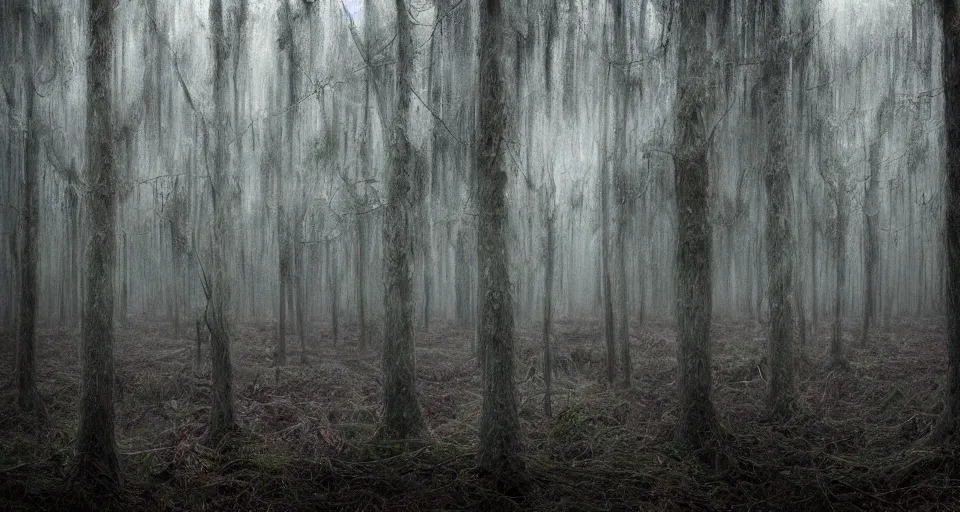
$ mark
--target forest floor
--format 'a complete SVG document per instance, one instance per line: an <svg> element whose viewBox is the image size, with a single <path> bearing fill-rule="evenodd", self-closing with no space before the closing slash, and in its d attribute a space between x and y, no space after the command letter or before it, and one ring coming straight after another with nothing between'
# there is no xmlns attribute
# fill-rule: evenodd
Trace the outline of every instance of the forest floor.
<svg viewBox="0 0 960 512"><path fill-rule="evenodd" d="M442 325L417 333L419 395L432 438L409 451L375 438L381 406L381 365L377 351L357 352L354 333L346 329L336 347L326 327L317 327L307 339L307 362L302 364L296 337L290 337L290 365L276 370L272 363L273 327L242 326L234 334L235 390L240 431L222 446L203 444L210 399L208 366L195 375L193 336L177 338L162 324L137 324L119 330L117 344L117 438L125 477L121 508L141 510L960 510L960 459L957 448L931 448L920 442L936 422L945 380L946 356L942 320L904 322L870 340L869 348L856 348L852 329L848 336L850 371L828 371L825 359L827 329L817 332L798 366L799 413L790 421L769 421L765 412L764 333L756 324L719 322L714 325L714 399L727 441L707 458L682 449L672 440L677 417L675 335L672 324L649 324L632 332L633 387L606 386L599 323L561 322L555 327L555 417L544 416L540 337L535 326L518 329L517 370L530 485L521 497L500 493L474 471L481 399L480 375L468 346L473 331ZM43 330L38 350L39 380L46 413L40 418L17 413L14 386L8 379L0 391L0 510L70 509L72 501L65 489L78 415L78 337L74 334ZM13 336L0 337L0 361L13 362L15 350Z"/></svg>

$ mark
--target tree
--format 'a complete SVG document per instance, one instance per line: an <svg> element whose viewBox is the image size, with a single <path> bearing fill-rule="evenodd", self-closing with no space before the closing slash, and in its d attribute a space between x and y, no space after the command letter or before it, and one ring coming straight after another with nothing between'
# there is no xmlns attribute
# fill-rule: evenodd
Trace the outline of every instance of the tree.
<svg viewBox="0 0 960 512"><path fill-rule="evenodd" d="M614 139L614 163L613 178L617 201L616 226L617 300L618 305L617 341L620 346L620 353L625 387L629 388L632 384L632 361L629 336L630 323L628 301L629 292L628 287L626 239L629 230L634 199L627 175L627 125L630 100L630 67L625 64L628 60L627 19L623 0L613 0L613 65L618 69L616 105L617 120Z"/></svg>
<svg viewBox="0 0 960 512"><path fill-rule="evenodd" d="M881 163L883 137L893 118L894 93L891 81L890 88L877 109L874 122L875 128L874 138L869 141L867 159L869 171L862 210L864 215L865 232L864 249L864 303L860 345L865 348L868 344L870 330L878 311L877 296L881 290L879 266L880 260L879 235L879 216L880 210L879 187L879 178Z"/></svg>
<svg viewBox="0 0 960 512"><path fill-rule="evenodd" d="M284 165L277 166L275 193L277 224L278 256L278 325L275 363L281 367L287 365L286 342L286 315L288 308L288 287L291 280L292 241L290 236L288 222L284 206ZM287 144L285 157L286 169L286 177L293 177L293 141L295 126L296 79L294 39L292 14L288 0L282 0L281 12L283 25L282 48L286 50L287 86L286 132L284 137Z"/></svg>
<svg viewBox="0 0 960 512"><path fill-rule="evenodd" d="M483 401L481 413L479 466L482 471L492 474L502 483L509 483L509 477L523 472L517 392L515 382L514 323L512 297L508 263L506 186L507 182L507 127L511 110L506 83L509 67L504 61L507 19L501 0L482 0L479 11L479 44L478 144L476 150L476 202L478 206L477 229L480 304L478 330L479 360L482 371Z"/></svg>
<svg viewBox="0 0 960 512"><path fill-rule="evenodd" d="M110 0L88 0L87 11L90 38L86 76L86 125L88 206L86 210L89 233L87 252L87 282L81 336L81 383L80 414L77 443L76 482L94 500L115 494L120 484L120 470L115 440L114 417L114 286L116 243L116 228L115 221L117 200L112 101L114 17L114 2Z"/></svg>
<svg viewBox="0 0 960 512"><path fill-rule="evenodd" d="M36 86L34 78L35 53L36 44L32 4L31 0L20 0L14 6L20 26L23 62L24 94L25 98L24 113L25 131L21 218L20 275L19 286L20 302L18 324L18 339L16 363L16 377L18 388L17 403L21 410L32 411L39 405L36 381L35 347L37 336L37 314L39 294L39 260L40 256L38 235L39 217L40 138L38 114L35 108L36 98Z"/></svg>
<svg viewBox="0 0 960 512"><path fill-rule="evenodd" d="M546 241L544 253L545 261L544 286L544 321L542 337L543 341L543 366L545 391L544 400L544 413L547 418L552 417L552 387L553 353L551 343L551 338L553 307L552 301L553 297L555 264L555 230L556 222L555 185L552 178L544 200L546 206L544 220L546 235Z"/></svg>
<svg viewBox="0 0 960 512"><path fill-rule="evenodd" d="M599 167L599 179L601 210L601 249L600 259L601 267L600 271L602 298L603 331L606 351L606 375L608 383L612 385L615 379L616 365L615 321L613 307L613 292L610 273L611 260L610 221L610 166L608 157L610 104L610 96L615 92L608 92L604 97L601 105L603 130ZM607 91L613 91L612 82L613 65L609 61L609 51L605 45L605 51L608 63L605 76L606 87ZM613 0L612 4L615 12L619 11L621 19L623 6L621 0Z"/></svg>
<svg viewBox="0 0 960 512"><path fill-rule="evenodd" d="M677 229L677 290L679 387L680 399L679 439L697 448L718 428L715 410L711 398L711 361L710 328L712 303L711 226L708 219L708 189L709 185L708 146L710 142L706 130L705 117L709 108L709 84L704 72L712 66L707 40L707 16L714 3L698 0L682 0L679 5L678 57L679 61L675 129L675 186L678 216Z"/></svg>
<svg viewBox="0 0 960 512"><path fill-rule="evenodd" d="M210 345L212 364L212 405L210 413L209 439L214 442L235 427L235 418L232 379L231 342L227 315L229 306L230 283L227 276L226 260L230 210L228 188L226 113L229 47L224 28L223 0L211 0L209 12L211 30L214 68L213 79L213 154L210 184L214 219L212 233L212 280L207 291L208 298L206 321L210 334Z"/></svg>
<svg viewBox="0 0 960 512"><path fill-rule="evenodd" d="M408 439L419 435L426 429L416 393L416 380L413 323L411 208L414 185L411 181L417 164L408 137L410 118L414 54L410 15L405 0L396 0L398 49L397 54L396 110L394 115L390 144L390 158L384 232L386 289L385 302L385 329L383 359L385 375L384 404L384 435L392 439Z"/></svg>
<svg viewBox="0 0 960 512"><path fill-rule="evenodd" d="M829 141L828 158L827 165L834 174L832 181L827 179L828 191L834 203L835 217L833 228L834 240L833 255L836 272L836 283L833 307L833 321L830 345L830 367L843 370L849 366L845 356L842 335L843 297L846 288L847 270L846 238L849 219L848 208L848 199L846 170L836 154L837 150L837 142Z"/></svg>
<svg viewBox="0 0 960 512"><path fill-rule="evenodd" d="M766 114L766 132L769 146L764 179L767 195L766 240L770 317L770 328L768 341L770 372L768 406L775 415L788 416L795 406L794 360L794 323L792 301L794 293L792 211L791 175L787 162L787 106L785 99L789 76L789 60L784 19L785 8L779 0L772 0L760 4L764 18L767 55L763 74Z"/></svg>
<svg viewBox="0 0 960 512"><path fill-rule="evenodd" d="M943 46L942 58L944 91L944 115L946 126L946 223L947 311L948 369L944 411L937 428L939 436L956 438L960 429L960 0L942 0Z"/></svg>

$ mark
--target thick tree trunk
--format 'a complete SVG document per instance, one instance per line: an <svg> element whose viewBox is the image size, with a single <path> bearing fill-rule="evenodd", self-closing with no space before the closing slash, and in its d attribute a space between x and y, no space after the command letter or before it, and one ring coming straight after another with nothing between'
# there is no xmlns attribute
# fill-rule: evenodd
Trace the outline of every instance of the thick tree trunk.
<svg viewBox="0 0 960 512"><path fill-rule="evenodd" d="M947 328L948 366L944 410L938 428L939 433L944 437L949 436L956 440L960 431L960 0L943 0L943 70L946 135L946 221L945 228L947 276L946 288L947 300Z"/></svg>
<svg viewBox="0 0 960 512"><path fill-rule="evenodd" d="M479 467L483 471L492 474L502 483L509 484L511 476L524 472L515 372L513 300L509 275L509 250L506 240L507 218L506 190L507 180L507 130L512 108L506 85L508 65L504 61L507 18L502 0L481 0L479 12L479 139L476 154L478 225L478 247L480 312L478 335L480 362L483 378L483 403L481 411Z"/></svg>
<svg viewBox="0 0 960 512"><path fill-rule="evenodd" d="M97 504L104 494L110 495L120 488L120 470L116 448L114 422L114 285L116 249L116 176L112 122L113 38L114 4L113 0L89 0L87 9L90 45L87 61L87 145L88 227L90 235L87 250L87 281L81 340L81 382L80 415L77 437L76 483Z"/></svg>
<svg viewBox="0 0 960 512"><path fill-rule="evenodd" d="M792 201L790 170L787 166L787 106L785 98L789 77L788 56L781 0L774 0L765 4L767 61L765 65L767 129L769 152L764 178L767 195L766 240L770 318L769 345L770 380L768 406L773 414L780 416L790 415L795 407L794 350L794 320L791 300L794 292L793 260Z"/></svg>
<svg viewBox="0 0 960 512"><path fill-rule="evenodd" d="M40 141L39 122L36 118L34 75L34 50L36 46L32 8L29 1L20 0L17 9L17 18L21 26L23 64L25 81L25 107L26 139L24 143L21 219L20 276L19 284L20 306L18 310L18 341L16 357L16 377L18 388L17 405L24 411L33 411L39 404L36 381L35 349L37 336L37 314L39 294L39 213Z"/></svg>
<svg viewBox="0 0 960 512"><path fill-rule="evenodd" d="M385 322L383 361L385 374L383 435L390 439L411 439L419 436L426 430L416 391L416 368L414 351L411 216L413 197L423 191L411 190L415 163L408 138L413 70L413 42L407 5L404 0L396 0L398 52L397 89L397 102L390 143L390 156L384 236L386 291L385 302Z"/></svg>
<svg viewBox="0 0 960 512"><path fill-rule="evenodd" d="M225 108L227 103L226 90L228 75L226 63L228 59L228 43L224 31L223 0L210 0L210 18L214 59L213 99L214 105L214 152L211 176L211 190L214 219L212 233L212 277L206 315L206 321L210 335L212 370L212 401L209 436L210 441L216 441L235 427L235 419L232 375L231 342L228 317L230 286L227 274L226 261L230 210L229 206L226 129L224 125L226 118Z"/></svg>
<svg viewBox="0 0 960 512"><path fill-rule="evenodd" d="M709 186L708 145L705 120L710 105L705 104L709 85L703 71L711 68L707 44L707 11L713 3L696 0L682 0L679 7L679 54L676 132L675 183L678 217L677 284L678 348L680 408L678 435L681 440L695 447L702 446L718 427L712 399L710 326L712 312L711 227L708 217L708 190Z"/></svg>

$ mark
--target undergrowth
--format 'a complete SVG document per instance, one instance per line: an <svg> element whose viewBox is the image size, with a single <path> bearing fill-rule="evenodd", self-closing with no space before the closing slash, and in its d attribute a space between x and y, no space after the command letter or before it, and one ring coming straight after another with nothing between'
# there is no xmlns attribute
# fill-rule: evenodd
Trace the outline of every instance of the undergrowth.
<svg viewBox="0 0 960 512"><path fill-rule="evenodd" d="M472 331L443 325L418 334L418 388L430 435L422 440L384 441L376 436L382 394L379 355L354 351L349 331L338 348L330 345L328 333L319 326L308 340L308 364L276 369L271 366L272 332L259 327L243 327L235 334L236 397L239 429L215 447L204 444L209 398L209 368L193 368L192 339L173 337L159 325L130 326L119 333L117 355L117 430L125 481L116 509L141 510L960 510L960 466L957 447L924 444L938 416L945 368L943 333L926 322L905 323L849 354L850 370L831 370L825 357L825 333L815 333L798 364L798 412L789 419L771 420L764 408L767 375L762 328L748 323L715 324L714 399L725 436L707 451L693 452L674 441L677 413L674 333L669 325L649 325L633 331L634 381L632 389L604 385L600 332L596 324L567 322L557 325L555 340L554 418L542 413L543 380L537 327L518 331L518 378L529 484L521 495L503 493L475 470L480 404L480 375L468 349ZM36 416L18 413L11 381L3 384L0 416L0 510L69 510L77 503L64 488L75 455L72 443L77 421L78 371L75 336L44 330L39 347L39 380L44 409ZM13 361L14 339L0 337L0 360Z"/></svg>

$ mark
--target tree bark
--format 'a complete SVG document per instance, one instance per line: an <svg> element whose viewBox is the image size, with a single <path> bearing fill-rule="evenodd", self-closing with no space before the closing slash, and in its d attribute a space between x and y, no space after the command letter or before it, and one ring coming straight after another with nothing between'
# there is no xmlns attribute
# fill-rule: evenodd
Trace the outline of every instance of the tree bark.
<svg viewBox="0 0 960 512"><path fill-rule="evenodd" d="M846 237L848 219L846 193L846 170L839 167L836 169L835 194L836 221L835 228L834 261L835 261L837 282L835 290L832 333L830 347L831 366L838 368L845 368L847 364L844 351L842 335L843 295L845 291L847 272Z"/></svg>
<svg viewBox="0 0 960 512"><path fill-rule="evenodd" d="M865 227L864 267L865 271L864 304L860 345L865 348L868 344L870 331L874 322L877 309L877 294L879 290L878 284L879 242L878 223L879 201L878 195L881 145L879 139L871 142L869 146L868 163L870 168L865 200L863 208Z"/></svg>
<svg viewBox="0 0 960 512"><path fill-rule="evenodd" d="M600 216L601 227L600 274L601 301L603 324L603 330L606 353L606 376L608 384L612 385L616 375L616 362L617 356L615 338L615 321L613 307L613 292L610 273L611 260L610 209L610 173L609 154L610 96L615 93L612 84L612 65L608 63L606 67L605 80L608 93L604 95L601 105L602 139L600 151L599 174L600 199L601 203ZM605 50L606 57L609 62L609 51ZM606 36L604 38L604 48L607 48ZM614 0L613 4L617 4L618 0Z"/></svg>
<svg viewBox="0 0 960 512"><path fill-rule="evenodd" d="M555 263L554 259L555 251L555 213L553 201L553 194L551 193L547 204L546 225L545 273L544 290L544 321L542 337L543 341L543 366L545 390L544 401L544 413L546 417L551 418L553 414L552 409L552 381L553 359L551 340L552 318L553 309L552 302Z"/></svg>
<svg viewBox="0 0 960 512"><path fill-rule="evenodd" d="M110 0L89 0L87 10L90 44L87 62L87 105L86 120L88 208L86 209L90 236L87 251L87 283L82 326L80 419L78 428L76 470L77 483L90 500L98 503L102 498L112 496L120 487L120 472L115 439L114 382L114 291L116 248L116 230L115 221L117 204L112 103L114 2Z"/></svg>
<svg viewBox="0 0 960 512"><path fill-rule="evenodd" d="M613 60L617 63L618 73L616 112L617 118L614 141L614 156L615 167L613 173L617 202L615 242L616 246L617 279L617 342L619 343L624 385L627 389L632 386L632 361L629 336L630 321L629 304L629 283L627 273L626 239L629 227L633 203L627 181L627 128L630 93L629 70L624 64L627 60L628 52L626 31L627 31L624 0L613 0L614 49Z"/></svg>
<svg viewBox="0 0 960 512"><path fill-rule="evenodd" d="M18 386L18 407L24 411L33 411L39 404L36 381L35 349L37 337L37 313L39 297L39 209L40 141L39 124L35 107L36 95L34 77L35 50L36 44L32 9L30 0L21 0L15 8L21 27L23 66L25 85L25 111L26 138L24 144L21 218L20 277L19 284L20 306L18 310L18 340L16 360L16 378Z"/></svg>
<svg viewBox="0 0 960 512"><path fill-rule="evenodd" d="M792 211L791 172L787 165L788 158L787 143L787 107L785 96L789 80L788 53L781 0L773 0L762 4L766 21L767 56L764 75L767 113L766 132L768 137L769 153L764 176L767 195L766 240L770 318L770 328L768 342L770 373L768 406L773 414L782 417L790 416L795 406L794 349L794 323L792 301L794 293Z"/></svg>
<svg viewBox="0 0 960 512"><path fill-rule="evenodd" d="M423 192L412 190L412 182L414 160L408 137L414 57L411 24L405 0L395 0L397 16L398 61L397 78L397 102L390 143L390 160L384 233L386 288L385 305L385 322L383 361L385 374L383 435L390 439L409 439L420 436L426 428L416 392L416 369L414 347L411 219L413 196Z"/></svg>
<svg viewBox="0 0 960 512"><path fill-rule="evenodd" d="M943 0L943 51L942 56L946 137L946 221L945 228L947 276L946 288L947 300L947 327L948 369L943 414L937 428L942 436L957 439L960 428L960 0Z"/></svg>
<svg viewBox="0 0 960 512"><path fill-rule="evenodd" d="M228 317L230 286L227 274L226 262L230 209L228 188L229 184L227 164L226 115L228 70L227 66L229 46L224 29L223 0L211 0L209 13L212 32L212 40L214 59L213 98L214 107L213 130L214 155L211 176L211 192L214 217L212 243L212 266L213 276L209 292L206 321L209 330L212 366L212 405L210 413L209 440L215 442L235 427L235 420L231 352L231 342Z"/></svg>
<svg viewBox="0 0 960 512"><path fill-rule="evenodd" d="M509 483L512 476L524 471L515 374L514 318L506 239L507 219L506 187L507 127L512 108L506 83L508 66L504 55L508 50L503 42L508 38L504 27L508 22L501 0L482 0L479 11L479 76L478 113L479 140L476 154L478 225L478 246L480 314L478 325L479 358L483 377L483 402L481 410L479 468L483 471L492 474L502 483Z"/></svg>
<svg viewBox="0 0 960 512"><path fill-rule="evenodd" d="M285 178L293 178L293 142L295 123L296 82L294 43L293 21L288 0L283 0L281 10L283 24L287 74L286 78L287 92L286 132L283 137L286 145L285 165L278 166L277 181L275 190L277 214L278 264L279 297L278 306L278 334L275 363L281 367L287 365L286 334L286 321L288 288L291 281L291 260L292 256L291 241L285 209L283 204L285 200L283 190Z"/></svg>
<svg viewBox="0 0 960 512"><path fill-rule="evenodd" d="M701 447L718 427L712 399L710 326L712 313L711 228L708 218L708 193L709 181L708 150L709 140L706 132L705 117L710 106L707 99L710 85L703 72L711 67L707 44L707 10L714 4L697 0L682 0L679 5L678 84L676 131L675 184L678 216L677 279L678 348L680 408L678 435L682 441L694 447Z"/></svg>

